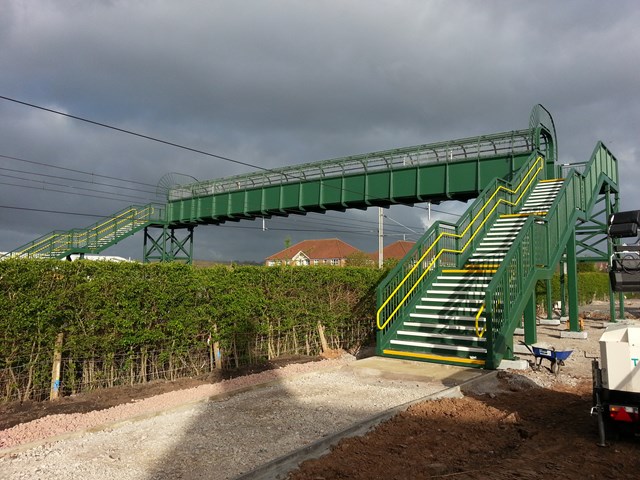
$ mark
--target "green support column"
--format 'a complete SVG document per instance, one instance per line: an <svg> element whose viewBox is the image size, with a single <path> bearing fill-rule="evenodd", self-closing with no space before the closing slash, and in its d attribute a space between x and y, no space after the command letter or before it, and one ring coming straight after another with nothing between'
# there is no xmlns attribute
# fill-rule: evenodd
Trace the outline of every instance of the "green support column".
<svg viewBox="0 0 640 480"><path fill-rule="evenodd" d="M565 267L566 263L562 260L559 264L560 268L559 278L560 286L560 295L561 309L560 316L562 317L566 316L566 282Z"/></svg>
<svg viewBox="0 0 640 480"><path fill-rule="evenodd" d="M535 344L537 340L536 323L536 296L534 291L527 303L524 312L524 340L527 345Z"/></svg>
<svg viewBox="0 0 640 480"><path fill-rule="evenodd" d="M580 331L578 315L578 296L577 273L576 240L575 229L572 232L567 244L567 265L568 287L569 319L570 327L570 331L576 332Z"/></svg>
<svg viewBox="0 0 640 480"><path fill-rule="evenodd" d="M193 226L178 229L164 225L165 226L158 227L159 233L155 236L151 234L148 228L144 228L144 255L143 259L144 263L157 262L179 262L188 264L192 264L193 252ZM183 234L179 239L175 230L181 231Z"/></svg>
<svg viewBox="0 0 640 480"><path fill-rule="evenodd" d="M610 322L615 322L617 317L616 316L616 312L615 303L616 299L610 281L609 284L609 290L610 312ZM610 187L607 183L605 194L605 204L607 219L607 223L609 218L613 212L610 195ZM611 238L607 237L607 255L609 260L612 256L613 250L613 246L614 242Z"/></svg>
<svg viewBox="0 0 640 480"><path fill-rule="evenodd" d="M553 306L552 287L552 283L551 279L547 279L545 280L546 290L546 295L547 315L547 319L551 320L553 315Z"/></svg>
<svg viewBox="0 0 640 480"><path fill-rule="evenodd" d="M625 317L624 300L624 293L620 291L619 296L619 319L624 319ZM619 193L615 191L615 202L614 211L617 212L620 210L618 208L619 204ZM615 317L611 317L613 318L611 319L615 321Z"/></svg>

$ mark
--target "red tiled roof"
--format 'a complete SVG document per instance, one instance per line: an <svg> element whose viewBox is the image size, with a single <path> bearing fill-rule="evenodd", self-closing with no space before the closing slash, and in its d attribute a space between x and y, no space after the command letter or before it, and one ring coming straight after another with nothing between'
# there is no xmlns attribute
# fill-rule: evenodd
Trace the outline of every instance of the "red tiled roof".
<svg viewBox="0 0 640 480"><path fill-rule="evenodd" d="M359 252L356 248L336 238L331 239L305 240L272 255L266 258L266 261L275 260L290 260L301 251L311 260L318 259L343 259L354 253Z"/></svg>
<svg viewBox="0 0 640 480"><path fill-rule="evenodd" d="M402 259L410 250L415 244L415 242L403 241L397 241L383 248L383 259ZM375 261L379 260L378 259L378 251L367 254Z"/></svg>

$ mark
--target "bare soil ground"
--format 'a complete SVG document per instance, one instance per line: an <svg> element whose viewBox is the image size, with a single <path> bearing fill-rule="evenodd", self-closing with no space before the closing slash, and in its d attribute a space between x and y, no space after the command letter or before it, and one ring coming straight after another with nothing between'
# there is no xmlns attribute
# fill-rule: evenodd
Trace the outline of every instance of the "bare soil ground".
<svg viewBox="0 0 640 480"><path fill-rule="evenodd" d="M558 350L574 350L557 378L551 373L544 362L540 370L499 372L493 383L480 385L461 399L443 399L416 404L364 436L342 440L327 456L303 463L298 470L290 473L289 480L372 479L429 479L433 478L470 479L640 479L640 442L638 438L622 435L609 439L610 447L599 447L596 420L589 415L592 400L591 357L599 353L598 340L609 318L608 303L599 302L582 309L581 317L589 336L587 340L560 338L560 332L567 326L549 327L539 326L538 341L553 345ZM631 301L627 306L627 316L632 319L638 316L639 301Z"/></svg>
<svg viewBox="0 0 640 480"><path fill-rule="evenodd" d="M640 440L625 435L614 439L608 448L598 447L596 423L589 415L591 404L591 357L598 354L598 341L609 315L607 303L598 303L583 310L584 327L589 336L586 341L559 337L565 326L539 326L538 340L553 345L559 350L574 350L557 377L550 373L546 364L539 370L501 372L491 381L478 384L461 399L444 399L417 404L361 437L348 438L340 442L330 453L319 459L307 461L289 475L292 480L367 479L416 479L439 478L466 479L549 479L580 479L587 478L640 479ZM105 409L134 400L212 382L211 377L97 391L58 401L33 404L8 404L0 407L0 430L54 413L74 413ZM640 317L640 302L627 304L628 317Z"/></svg>

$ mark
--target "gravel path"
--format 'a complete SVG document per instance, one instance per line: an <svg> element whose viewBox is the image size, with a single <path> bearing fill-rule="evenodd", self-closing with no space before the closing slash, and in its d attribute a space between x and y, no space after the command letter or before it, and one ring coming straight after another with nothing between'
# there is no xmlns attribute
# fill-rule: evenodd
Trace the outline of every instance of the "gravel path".
<svg viewBox="0 0 640 480"><path fill-rule="evenodd" d="M230 381L223 385L208 385L161 395L104 411L82 414L50 416L0 432L0 474L0 479L167 479L234 478L265 463L390 408L425 396L445 388L440 382L394 381L354 372L349 366L354 357L346 356L340 359L301 365L291 365L278 370ZM16 444L65 432L64 437L15 448ZM249 388L253 384L263 382L259 388Z"/></svg>

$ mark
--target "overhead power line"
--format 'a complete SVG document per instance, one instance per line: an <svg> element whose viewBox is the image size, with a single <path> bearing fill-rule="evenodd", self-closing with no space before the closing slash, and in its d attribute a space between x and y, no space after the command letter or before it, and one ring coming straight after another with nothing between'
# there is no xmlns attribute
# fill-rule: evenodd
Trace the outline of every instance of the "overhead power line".
<svg viewBox="0 0 640 480"><path fill-rule="evenodd" d="M78 179L74 178L48 174L33 172L22 170L0 167L0 171L6 171L14 173L19 173L37 176L41 177L58 179L63 180L76 182L88 184L92 185L105 186L120 189L127 190L144 193L155 194L157 193L155 191L145 190L139 188L135 188L111 184L109 183L97 182L93 180Z"/></svg>
<svg viewBox="0 0 640 480"><path fill-rule="evenodd" d="M90 189L88 188L51 182L36 179L32 179L10 175L4 174L0 174L0 177L10 178L12 179L37 183L42 185L42 187L34 187L27 185L21 185L15 184L12 186L24 187L39 188L37 189L50 190L47 186L52 186L69 188L109 195L112 194L117 195L122 199L128 198L132 200L153 201L146 198L135 196L114 193L96 189ZM75 192L64 192L72 194ZM58 189L54 191L60 192Z"/></svg>
<svg viewBox="0 0 640 480"><path fill-rule="evenodd" d="M82 117L66 113L8 97L0 95L0 99L5 100L62 116L98 126L116 131L163 144L204 155L216 158L233 163L265 171L271 171L270 169L226 157L172 142L148 135L121 128L104 123L95 121Z"/></svg>
<svg viewBox="0 0 640 480"><path fill-rule="evenodd" d="M23 207L0 205L0 208L5 209L10 209L15 210L36 212L40 213L57 214L70 215L79 216L83 216L97 218L107 218L107 216L101 215L91 214L76 212L62 211L42 209Z"/></svg>
<svg viewBox="0 0 640 480"><path fill-rule="evenodd" d="M99 195L95 195L87 194L76 192L72 192L43 187L37 187L26 185L15 184L4 182L0 182L0 185L4 185L9 186L39 190L43 190L52 192L69 194L100 199L104 199L108 200L124 202L129 203L131 200L123 200L122 196L119 198L108 197ZM148 201L153 201L151 200L145 200Z"/></svg>
<svg viewBox="0 0 640 480"><path fill-rule="evenodd" d="M88 175L96 177L103 178L125 182L147 186L155 188L156 185L146 183L132 180L121 179L121 178L105 175L64 167L54 165L36 161L21 158L7 155L0 154L0 158L4 158L17 161L53 168Z"/></svg>

